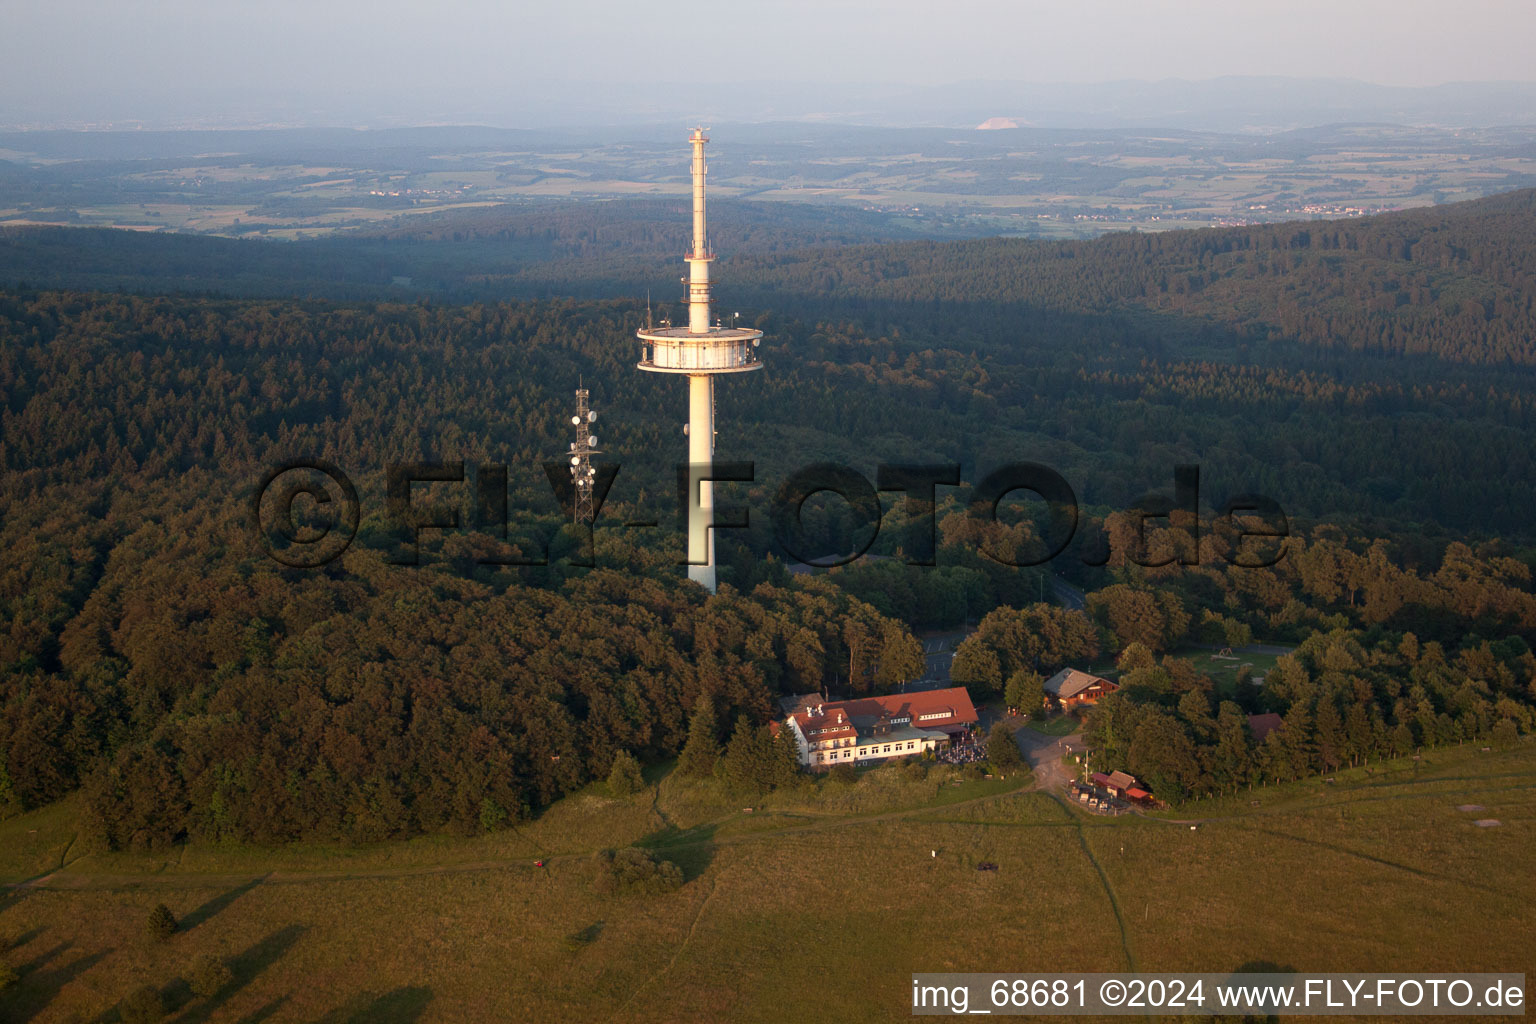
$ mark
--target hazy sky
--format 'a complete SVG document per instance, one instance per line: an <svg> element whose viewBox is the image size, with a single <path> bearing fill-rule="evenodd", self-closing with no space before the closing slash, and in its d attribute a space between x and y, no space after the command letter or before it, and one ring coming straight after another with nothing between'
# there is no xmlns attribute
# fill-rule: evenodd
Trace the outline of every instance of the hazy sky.
<svg viewBox="0 0 1536 1024"><path fill-rule="evenodd" d="M1392 85L1426 85L1459 80L1536 79L1536 4L1528 0L1180 0L1007 0L885 0L866 2L653 0L642 4L589 0L398 2L391 0L109 0L0 0L0 119L9 123L42 111L51 117L147 119L242 104L244 112L305 110L319 117L388 108L455 120L504 110L503 124L549 109L606 106L632 93L638 103L661 86L746 81L802 92L857 83L887 83L892 89L973 80L1087 82L1134 78L1206 78L1231 74L1345 77ZM824 89L833 106L843 92Z"/></svg>

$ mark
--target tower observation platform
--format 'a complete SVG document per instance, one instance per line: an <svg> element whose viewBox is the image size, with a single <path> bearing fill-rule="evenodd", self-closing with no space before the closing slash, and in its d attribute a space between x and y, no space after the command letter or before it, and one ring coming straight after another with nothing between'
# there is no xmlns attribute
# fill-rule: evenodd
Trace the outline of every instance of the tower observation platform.
<svg viewBox="0 0 1536 1024"><path fill-rule="evenodd" d="M756 359L756 348L762 336L762 331L744 329L716 327L703 334L695 334L687 328L665 328L645 329L636 333L644 344L643 357L637 368L653 372L706 375L747 372L760 369L763 365Z"/></svg>
<svg viewBox="0 0 1536 1024"><path fill-rule="evenodd" d="M693 233L692 249L683 257L689 268L687 298L689 314L687 327L646 327L636 333L642 344L642 357L637 366L642 371L688 375L690 418L685 430L689 439L689 463L697 468L714 461L714 375L750 372L762 368L756 354L763 332L715 323L711 309L710 264L715 260L707 240L705 194L706 164L703 150L709 140L702 129L695 129L690 137L692 152ZM713 483L704 479L690 479L690 487L698 488L698 509L690 513L688 527L689 576L713 593L716 588L713 532L710 527L713 511Z"/></svg>

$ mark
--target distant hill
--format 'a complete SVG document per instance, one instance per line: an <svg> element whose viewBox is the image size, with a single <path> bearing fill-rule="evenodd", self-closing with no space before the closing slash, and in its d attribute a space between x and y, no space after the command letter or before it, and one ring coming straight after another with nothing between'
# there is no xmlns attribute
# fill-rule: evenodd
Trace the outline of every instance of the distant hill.
<svg viewBox="0 0 1536 1024"><path fill-rule="evenodd" d="M425 294L470 299L519 294L593 294L597 280L611 276L616 266L656 270L687 247L690 225L685 201L643 199L630 201L516 204L407 216L380 227L293 243L100 228L0 225L0 283L148 293L180 292L272 297L399 298ZM734 256L908 239L914 236L890 216L843 207L722 200L712 203L711 236L717 248ZM561 264L559 274L537 274L534 266ZM524 277L537 285L508 284Z"/></svg>
<svg viewBox="0 0 1536 1024"><path fill-rule="evenodd" d="M1526 189L1455 204L1354 219L1156 233L1128 233L1072 243L1016 239L908 240L898 220L873 212L796 204L716 202L712 237L722 257L722 299L749 307L784 309L788 295L829 308L919 319L1024 307L1091 316L1114 310L1220 324L1251 340L1489 364L1536 366L1536 190ZM387 227L290 244L97 229L0 227L0 281L44 287L343 299L435 297L454 301L563 296L671 299L688 232L685 205L674 199L546 205L508 205L402 218Z"/></svg>
<svg viewBox="0 0 1536 1024"><path fill-rule="evenodd" d="M1322 349L1354 349L1401 355L1427 355L1459 362L1536 366L1536 190L1526 189L1455 204L1356 219L1158 233L1125 233L1082 242L1051 243L1012 239L914 243L745 259L737 274L766 293L817 292L864 303L1031 306L1092 315L1113 309L1179 315L1225 324L1254 339L1294 341Z"/></svg>
<svg viewBox="0 0 1536 1024"><path fill-rule="evenodd" d="M1044 127L1091 128L1163 127L1213 131L1241 131L1287 129L1341 121L1373 121L1415 125L1489 126L1531 123L1536 105L1536 82L1460 82L1421 87L1386 86L1347 78L1296 78L1281 76L1225 76L1202 80L1175 78L1088 83L1052 83L977 81L914 88L906 94L871 99L865 119L872 123L912 123L926 120L973 125L985 117L1025 117Z"/></svg>
<svg viewBox="0 0 1536 1024"><path fill-rule="evenodd" d="M685 197L547 204L508 204L403 216L387 226L355 229L346 236L354 239L381 238L393 241L445 242L534 240L548 256L613 252L664 256L679 254L687 248L691 231L691 206ZM914 235L884 214L841 206L715 199L710 202L710 243L723 252L760 255L815 246L910 240Z"/></svg>

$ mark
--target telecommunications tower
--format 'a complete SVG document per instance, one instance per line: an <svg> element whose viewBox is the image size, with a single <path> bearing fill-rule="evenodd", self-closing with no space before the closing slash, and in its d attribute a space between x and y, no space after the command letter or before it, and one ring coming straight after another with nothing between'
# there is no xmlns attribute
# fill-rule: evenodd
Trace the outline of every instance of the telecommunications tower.
<svg viewBox="0 0 1536 1024"><path fill-rule="evenodd" d="M600 453L596 447L597 437L591 432L598 414L589 408L589 390L583 387L576 389L576 410L570 420L574 430L575 439L570 443L568 457L573 485L573 519L576 524L591 523L594 518L594 506L593 497L595 470L591 464L591 456Z"/></svg>
<svg viewBox="0 0 1536 1024"><path fill-rule="evenodd" d="M714 593L716 588L713 532L709 528L713 507L713 482L697 479L698 468L712 462L714 453L714 375L760 370L756 352L763 332L724 326L711 318L710 265L714 258L706 237L704 146L709 140L700 127L689 136L692 148L693 231L692 250L683 257L689 268L687 301L689 316L687 327L648 326L636 334L643 344L639 370L688 375L690 419L684 428L689 440L690 488L697 488L697 508L691 502L688 529L689 577Z"/></svg>

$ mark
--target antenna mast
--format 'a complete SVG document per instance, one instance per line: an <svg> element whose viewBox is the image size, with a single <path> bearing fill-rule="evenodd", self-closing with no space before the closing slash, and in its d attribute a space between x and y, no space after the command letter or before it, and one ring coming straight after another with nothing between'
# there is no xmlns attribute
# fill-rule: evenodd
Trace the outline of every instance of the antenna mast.
<svg viewBox="0 0 1536 1024"><path fill-rule="evenodd" d="M589 390L580 386L575 392L576 410L570 421L573 428L575 440L571 442L568 457L573 484L573 521L577 524L592 523L595 517L593 496L595 471L591 464L591 456L599 453L596 436L592 431L598 414L589 407Z"/></svg>

